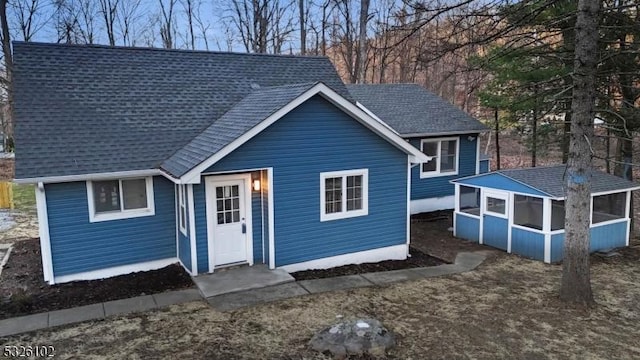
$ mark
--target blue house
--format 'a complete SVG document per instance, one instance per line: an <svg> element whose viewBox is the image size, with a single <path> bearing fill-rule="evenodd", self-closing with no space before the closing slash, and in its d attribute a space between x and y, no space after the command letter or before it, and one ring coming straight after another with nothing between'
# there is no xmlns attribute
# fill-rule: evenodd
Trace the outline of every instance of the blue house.
<svg viewBox="0 0 640 360"><path fill-rule="evenodd" d="M262 263L289 271L337 266L343 264L406 258L409 248L409 209L412 165L431 161L428 157L355 103L327 58L28 43L14 43L14 79L16 132L16 182L35 184L44 276L49 284L106 277L159 268L178 262L193 276L231 265Z"/></svg>
<svg viewBox="0 0 640 360"><path fill-rule="evenodd" d="M347 86L348 90L362 109L385 124L408 142L428 156L430 160L413 168L411 172L411 214L438 210L453 209L455 201L453 179L489 172L489 158L480 152L479 134L488 130L484 125L461 110L434 94L415 84L358 84Z"/></svg>
<svg viewBox="0 0 640 360"><path fill-rule="evenodd" d="M514 253L549 263L562 260L563 254L565 210L565 187L566 165L556 166L503 170L454 180L456 196L454 219L454 236ZM640 189L636 183L599 171L594 171L592 179L590 247L590 252L628 246L631 221L631 210L630 206L632 191Z"/></svg>

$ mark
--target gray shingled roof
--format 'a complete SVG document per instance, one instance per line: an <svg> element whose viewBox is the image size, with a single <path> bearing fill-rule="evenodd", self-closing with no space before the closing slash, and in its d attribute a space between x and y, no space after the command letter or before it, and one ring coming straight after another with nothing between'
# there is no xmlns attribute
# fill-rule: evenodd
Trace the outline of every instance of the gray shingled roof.
<svg viewBox="0 0 640 360"><path fill-rule="evenodd" d="M566 172L566 165L556 165L558 166L541 167L518 169L509 169L497 171L499 173L512 179L528 185L554 197L565 197L565 192L564 188ZM600 171L594 170L591 181L592 193L595 193L636 188L640 184Z"/></svg>
<svg viewBox="0 0 640 360"><path fill-rule="evenodd" d="M402 136L423 134L441 134L455 132L470 132L487 131L486 127L480 122L440 97L415 84L355 84L346 86L353 98L371 111L379 118L386 123Z"/></svg>
<svg viewBox="0 0 640 360"><path fill-rule="evenodd" d="M306 84L289 85L256 89L250 93L210 126L162 164L161 168L175 177L179 177L214 154L280 109L301 95L315 85L314 83Z"/></svg>
<svg viewBox="0 0 640 360"><path fill-rule="evenodd" d="M27 43L15 42L14 47L14 66L16 165L16 178L32 178L134 170L155 169L203 131L251 92L253 84L265 87L293 84L322 82L350 100L350 96L328 58L226 53L76 45Z"/></svg>

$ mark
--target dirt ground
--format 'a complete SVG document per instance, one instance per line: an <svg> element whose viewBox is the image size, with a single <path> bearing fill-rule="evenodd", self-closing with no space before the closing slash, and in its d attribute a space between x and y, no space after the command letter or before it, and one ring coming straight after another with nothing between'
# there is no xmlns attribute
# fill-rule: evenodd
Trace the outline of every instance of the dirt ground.
<svg viewBox="0 0 640 360"><path fill-rule="evenodd" d="M381 288L367 288L306 296L224 313L217 312L201 301L127 317L122 317L33 333L0 340L0 345L43 344L55 346L57 358L65 359L77 357L88 358L158 359L165 358L216 359L320 359L328 357L310 351L306 344L315 332L336 321L337 317L375 317L398 335L399 343L387 356L392 359L497 359L631 359L640 357L637 334L640 329L640 275L640 249L637 245L623 251L623 257L593 260L592 281L598 306L590 310L568 308L557 300L561 267L501 254L487 261L476 270L468 273L401 283Z"/></svg>

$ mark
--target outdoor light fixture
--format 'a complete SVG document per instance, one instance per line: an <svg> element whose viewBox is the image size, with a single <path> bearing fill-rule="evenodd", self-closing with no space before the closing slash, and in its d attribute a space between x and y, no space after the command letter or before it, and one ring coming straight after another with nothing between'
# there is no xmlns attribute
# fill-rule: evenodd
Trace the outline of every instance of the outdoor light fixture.
<svg viewBox="0 0 640 360"><path fill-rule="evenodd" d="M253 190L256 191L260 191L261 187L261 184L259 179L254 179L253 182Z"/></svg>

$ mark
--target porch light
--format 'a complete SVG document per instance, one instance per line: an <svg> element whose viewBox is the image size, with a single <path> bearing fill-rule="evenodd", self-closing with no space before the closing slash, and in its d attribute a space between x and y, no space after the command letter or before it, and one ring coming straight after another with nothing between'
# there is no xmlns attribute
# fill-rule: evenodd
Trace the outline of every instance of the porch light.
<svg viewBox="0 0 640 360"><path fill-rule="evenodd" d="M254 179L252 185L253 190L256 191L260 191L261 187L261 184L259 179Z"/></svg>

